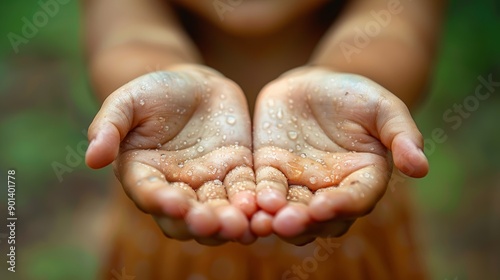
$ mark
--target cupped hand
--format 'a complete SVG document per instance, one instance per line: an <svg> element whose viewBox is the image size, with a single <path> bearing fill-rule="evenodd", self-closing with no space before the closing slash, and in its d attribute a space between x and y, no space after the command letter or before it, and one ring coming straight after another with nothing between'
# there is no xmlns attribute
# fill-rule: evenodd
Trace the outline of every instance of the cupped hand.
<svg viewBox="0 0 500 280"><path fill-rule="evenodd" d="M86 156L86 163L93 168L100 168L114 162L115 172L125 191L141 210L154 216L166 236L182 240L195 239L200 243L213 245L232 240L250 244L255 238L249 228L249 219L256 212L255 191L255 180L251 147L251 126L245 98L240 88L217 72L200 66L184 65L162 72L155 72L138 78L119 88L106 99L91 125L88 133L90 143Z"/></svg>
<svg viewBox="0 0 500 280"><path fill-rule="evenodd" d="M390 153L395 166L407 175L414 177L424 177L428 170L427 160L422 151L423 139L405 104L389 91L372 81L359 75L337 73L323 68L307 67L286 73L263 89L258 98L254 118L254 163L256 175L256 199L260 210L252 216L251 228L259 237L275 233L286 241L296 244L306 244L318 237L336 237L346 232L354 221L370 212L384 194L391 174L392 164Z"/></svg>

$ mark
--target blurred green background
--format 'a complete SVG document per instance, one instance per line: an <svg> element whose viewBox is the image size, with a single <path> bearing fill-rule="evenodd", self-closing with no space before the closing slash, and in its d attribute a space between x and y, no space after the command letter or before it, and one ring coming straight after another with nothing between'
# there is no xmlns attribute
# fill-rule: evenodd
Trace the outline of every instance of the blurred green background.
<svg viewBox="0 0 500 280"><path fill-rule="evenodd" d="M90 92L82 51L79 4L76 0L60 6L60 11L48 18L46 24L39 28L35 35L17 46L17 53L10 42L9 33L21 34L23 16L30 19L41 9L36 1L4 1L0 13L0 117L1 219L6 220L6 171L12 168L16 169L17 191L17 271L15 275L6 271L6 228L0 228L0 279L94 279L103 245L100 237L106 228L101 212L106 211L108 172L88 170L83 162L83 151L86 147L86 137L84 132L97 110L97 103ZM458 0L450 2L440 53L428 96L416 117L426 139L426 149L431 165L431 173L424 179L415 181L412 190L417 204L421 242L433 279L500 279L500 87L496 87L487 99L474 103L475 88L480 84L479 77L500 81L500 4L492 0L471 1ZM453 112L454 122L442 115L462 104L466 108L463 116ZM436 130L443 131L445 136L432 137ZM398 191L397 185L389 191Z"/></svg>

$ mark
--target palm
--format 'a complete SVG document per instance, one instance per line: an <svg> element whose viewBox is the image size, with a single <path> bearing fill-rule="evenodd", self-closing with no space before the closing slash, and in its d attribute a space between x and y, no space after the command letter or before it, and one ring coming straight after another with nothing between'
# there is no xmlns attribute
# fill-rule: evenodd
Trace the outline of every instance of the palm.
<svg viewBox="0 0 500 280"><path fill-rule="evenodd" d="M286 175L289 184L306 186L312 191L331 186L337 186L351 174L367 167L375 165L380 167L380 171L388 173L389 167L385 147L364 128L362 124L343 115L348 111L363 112L358 108L348 105L332 110L333 104L320 103L318 95L307 100L303 100L299 89L288 98L298 104L303 104L298 108L287 106L286 100L274 99L268 99L263 115L259 115L259 121L256 125L256 138L258 149L259 163L264 162L279 169ZM373 113L366 113L367 114L354 116L368 121ZM273 155L280 152L286 160L286 165Z"/></svg>
<svg viewBox="0 0 500 280"><path fill-rule="evenodd" d="M167 94L171 90L160 86L149 91L147 96L135 106L135 114L141 119L140 124L130 131L122 143L118 162L118 166L142 164L163 175L168 182L178 182L185 183L195 190L199 189L204 183L216 181L223 181L228 172L238 166L252 166L252 160L249 148L250 122L242 104L237 103L233 97L226 98L224 93L211 93L212 89L208 87L203 88L204 93L193 90L189 88L176 90L174 94Z"/></svg>
<svg viewBox="0 0 500 280"><path fill-rule="evenodd" d="M271 230L294 243L303 243L312 240L317 236L337 236L346 231L354 219L363 215L372 209L384 193L389 179L391 166L386 149L379 138L378 117L381 103L385 98L378 88L358 76L318 73L286 79L281 79L262 91L258 104L255 117L254 142L254 157L257 174L257 202L265 213L257 213L252 224L253 229L262 235L268 234ZM262 224L269 224L270 228L265 228Z"/></svg>
<svg viewBox="0 0 500 280"><path fill-rule="evenodd" d="M254 191L255 187L251 153L250 122L244 99L238 87L221 83L219 78L209 75L187 75L163 72L144 76L124 86L117 92L121 97L112 99L120 114L126 116L131 128L122 141L115 163L117 175L127 193L142 210L155 215L157 221L167 235L180 239L195 238L204 243L218 243L228 239L249 239L248 217L255 212ZM131 114L126 114L127 110L119 107L132 108Z"/></svg>

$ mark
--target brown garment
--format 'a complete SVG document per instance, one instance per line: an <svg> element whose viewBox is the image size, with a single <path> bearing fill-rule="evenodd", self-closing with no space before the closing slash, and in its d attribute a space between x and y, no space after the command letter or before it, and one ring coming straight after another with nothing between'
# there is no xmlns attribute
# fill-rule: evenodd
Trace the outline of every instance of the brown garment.
<svg viewBox="0 0 500 280"><path fill-rule="evenodd" d="M403 186L393 190L389 190L373 212L366 217L357 220L348 232L340 238L322 239L301 247L284 243L274 236L263 238L248 246L232 243L214 247L200 245L194 241L184 242L166 238L150 216L140 212L121 190L115 203L112 224L113 229L109 255L102 270L102 279L127 279L144 280L151 279L194 280L215 279L219 280L232 279L253 279L264 280L287 279L293 280L310 279L339 279L343 280L360 279L426 279L424 271L411 229L407 194Z"/></svg>

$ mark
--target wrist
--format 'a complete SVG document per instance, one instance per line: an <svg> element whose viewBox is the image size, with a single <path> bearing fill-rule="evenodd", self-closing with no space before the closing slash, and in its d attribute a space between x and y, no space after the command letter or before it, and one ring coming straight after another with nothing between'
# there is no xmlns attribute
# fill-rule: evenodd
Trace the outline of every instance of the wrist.
<svg viewBox="0 0 500 280"><path fill-rule="evenodd" d="M160 70L166 71L183 72L189 72L193 71L200 74L205 75L214 76L224 78L226 78L223 74L215 69L205 65L197 63L176 63L167 66Z"/></svg>
<svg viewBox="0 0 500 280"><path fill-rule="evenodd" d="M193 64L196 62L175 53L177 52L169 52L162 48L156 46L141 44L126 44L107 49L96 53L90 58L89 69L91 83L97 97L102 101L115 90L134 79L149 73L166 70L182 64Z"/></svg>
<svg viewBox="0 0 500 280"><path fill-rule="evenodd" d="M291 69L281 74L279 78L291 78L312 73L336 73L340 74L345 72L338 71L338 70L332 67L325 66L323 65L307 64L302 66Z"/></svg>

